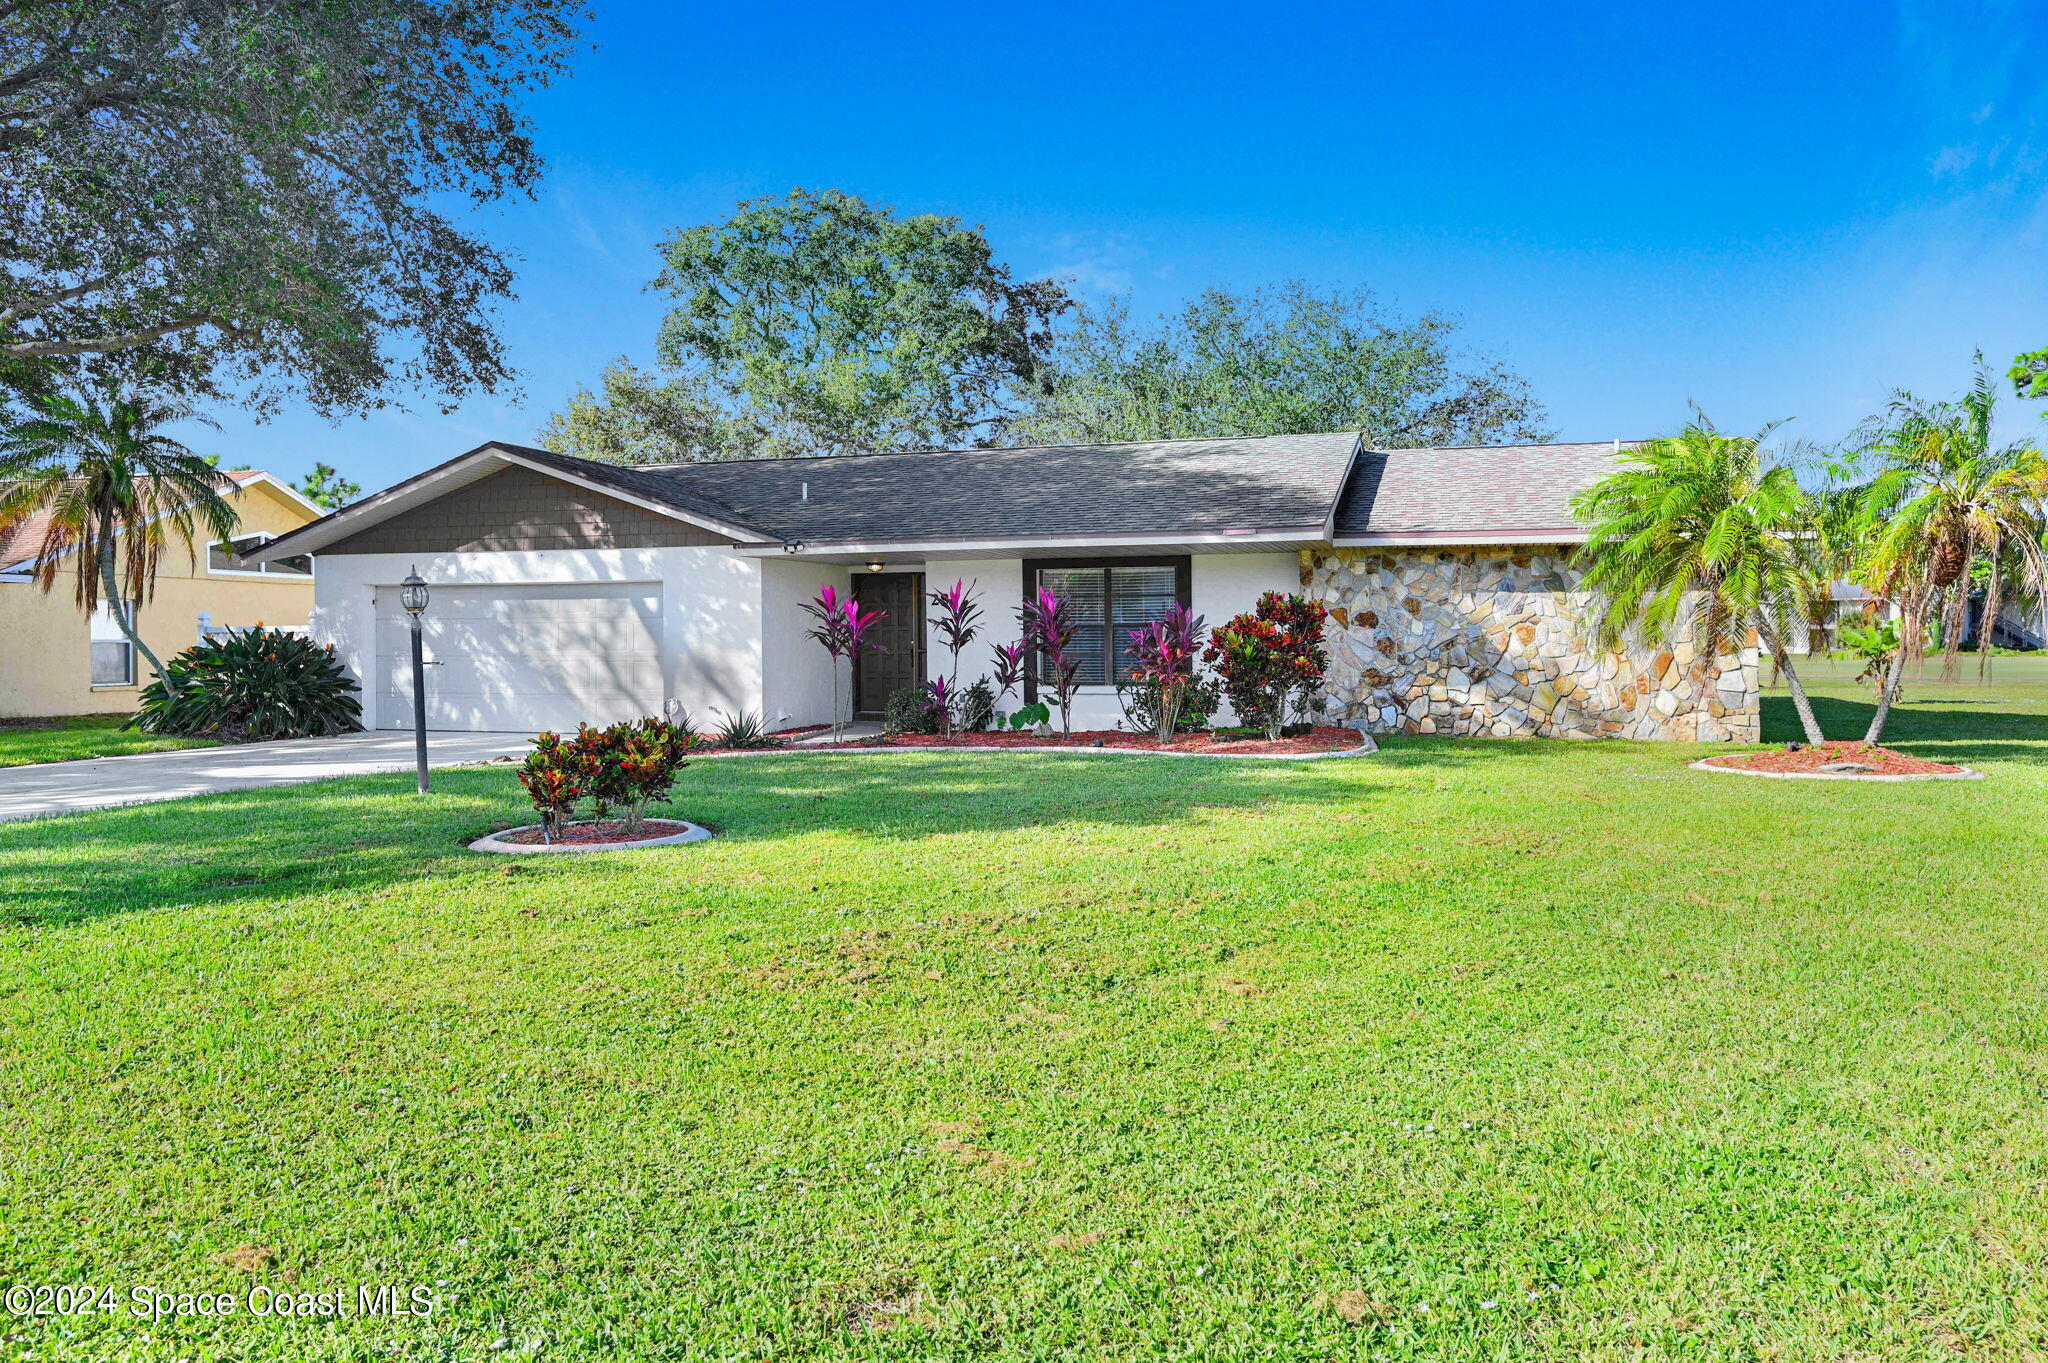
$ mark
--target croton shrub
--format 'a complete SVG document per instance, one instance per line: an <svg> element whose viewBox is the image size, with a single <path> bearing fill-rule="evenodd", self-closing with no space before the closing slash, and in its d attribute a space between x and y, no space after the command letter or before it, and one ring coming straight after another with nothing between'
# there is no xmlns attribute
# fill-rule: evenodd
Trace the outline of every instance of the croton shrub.
<svg viewBox="0 0 2048 1363"><path fill-rule="evenodd" d="M544 836L552 842L585 798L592 802L594 816L602 821L618 812L626 833L641 833L648 805L668 802L696 735L663 719L648 717L635 722L622 722L603 728L582 724L573 740L548 731L532 740L533 748L517 774L540 816Z"/></svg>
<svg viewBox="0 0 2048 1363"><path fill-rule="evenodd" d="M1261 596L1252 612L1236 616L1212 632L1202 657L1218 674L1224 693L1243 725L1264 730L1269 738L1279 739L1292 709L1308 711L1324 680L1328 659L1322 642L1328 607L1301 595L1267 592Z"/></svg>

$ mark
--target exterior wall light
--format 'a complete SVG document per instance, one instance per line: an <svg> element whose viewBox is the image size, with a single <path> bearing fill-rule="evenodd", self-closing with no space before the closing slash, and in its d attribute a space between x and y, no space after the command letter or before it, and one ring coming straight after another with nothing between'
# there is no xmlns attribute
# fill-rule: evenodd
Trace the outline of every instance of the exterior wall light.
<svg viewBox="0 0 2048 1363"><path fill-rule="evenodd" d="M883 571L885 566L882 560L876 559L866 561L865 568L871 573L879 573Z"/></svg>

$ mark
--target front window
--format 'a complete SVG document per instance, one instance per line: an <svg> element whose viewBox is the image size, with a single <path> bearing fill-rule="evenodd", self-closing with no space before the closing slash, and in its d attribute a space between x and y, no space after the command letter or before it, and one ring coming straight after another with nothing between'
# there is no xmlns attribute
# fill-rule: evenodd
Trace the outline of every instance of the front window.
<svg viewBox="0 0 2048 1363"><path fill-rule="evenodd" d="M1182 558L1095 562L1035 562L1027 565L1026 582L1033 595L1040 588L1049 589L1066 602L1076 625L1067 656L1079 664L1077 679L1082 685L1103 685L1128 680L1136 664L1130 653L1129 633L1159 619L1174 602L1188 603L1189 559Z"/></svg>
<svg viewBox="0 0 2048 1363"><path fill-rule="evenodd" d="M303 578L312 576L313 570L311 556L292 556L263 563L245 562L240 556L276 537L266 533L252 533L227 540L211 542L208 547L208 567L210 572L221 573L256 574Z"/></svg>

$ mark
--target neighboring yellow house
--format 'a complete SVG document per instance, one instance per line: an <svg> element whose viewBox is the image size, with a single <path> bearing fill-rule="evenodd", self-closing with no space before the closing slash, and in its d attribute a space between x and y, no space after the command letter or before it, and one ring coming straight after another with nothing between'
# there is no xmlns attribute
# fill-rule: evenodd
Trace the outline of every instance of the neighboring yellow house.
<svg viewBox="0 0 2048 1363"><path fill-rule="evenodd" d="M71 563L47 595L26 576L45 529L37 518L0 532L0 719L133 711L150 675L104 609L90 620L75 605ZM243 565L233 553L300 527L322 515L320 508L268 472L240 471L229 474L238 486L226 495L242 519L233 545L205 545L195 557L173 542L164 552L153 597L142 604L136 617L143 639L165 662L197 642L204 612L213 627L268 625L303 630L315 601L311 559Z"/></svg>

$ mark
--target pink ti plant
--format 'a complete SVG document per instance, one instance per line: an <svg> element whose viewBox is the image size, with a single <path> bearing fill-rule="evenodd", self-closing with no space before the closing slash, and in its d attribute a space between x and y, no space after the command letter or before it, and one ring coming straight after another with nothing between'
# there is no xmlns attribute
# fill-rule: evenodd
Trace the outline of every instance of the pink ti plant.
<svg viewBox="0 0 2048 1363"><path fill-rule="evenodd" d="M1193 665L1201 646L1201 635L1205 623L1203 617L1192 616L1187 607L1175 601L1161 618L1129 633L1132 654L1139 665L1134 677L1158 686L1157 739L1163 744L1172 738L1188 688L1194 680Z"/></svg>
<svg viewBox="0 0 2048 1363"><path fill-rule="evenodd" d="M839 731L839 660L854 658L862 647L866 633L887 614L881 611L861 612L856 598L850 592L842 596L832 584L822 584L815 600L802 607L819 623L806 633L823 646L834 661L831 668L833 685L832 732L836 738Z"/></svg>
<svg viewBox="0 0 2048 1363"><path fill-rule="evenodd" d="M968 584L958 579L949 590L929 592L928 599L934 608L933 629L948 646L952 665L945 679L947 696L956 694L959 681L959 655L979 634L980 609ZM952 712L949 703L941 724L949 736L952 729Z"/></svg>
<svg viewBox="0 0 2048 1363"><path fill-rule="evenodd" d="M1078 689L1079 662L1068 658L1065 650L1072 640L1076 627L1064 601L1048 588L1041 587L1033 598L1020 608L1019 615L1027 646L1041 659L1048 676L1040 679L1049 683L1061 712L1063 733L1071 737L1071 702Z"/></svg>

